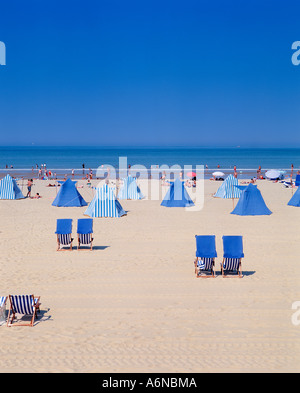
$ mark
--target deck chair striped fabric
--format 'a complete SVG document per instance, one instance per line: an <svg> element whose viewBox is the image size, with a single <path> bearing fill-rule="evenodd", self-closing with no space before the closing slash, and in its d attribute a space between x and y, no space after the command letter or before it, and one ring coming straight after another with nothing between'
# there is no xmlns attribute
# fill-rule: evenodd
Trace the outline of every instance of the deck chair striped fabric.
<svg viewBox="0 0 300 393"><path fill-rule="evenodd" d="M87 218L83 219L78 219L77 224L78 245L78 249L79 251L81 245L88 245L90 246L90 250L92 250L92 246L93 238L92 236L93 232L93 219Z"/></svg>
<svg viewBox="0 0 300 393"><path fill-rule="evenodd" d="M197 277L215 277L214 273L214 269L215 259L217 255L215 243L215 235L196 235L196 258L194 263L195 267L195 273ZM207 273L210 272L210 274Z"/></svg>
<svg viewBox="0 0 300 393"><path fill-rule="evenodd" d="M33 326L35 318L37 318L37 312L39 311L40 303L40 297L35 298L34 295L9 295L10 303L9 313L8 315L7 326L13 326L13 321L16 317L15 314L27 315L31 315L32 317L29 323L15 323L14 326ZM10 314L12 315L10 320Z"/></svg>
<svg viewBox="0 0 300 393"><path fill-rule="evenodd" d="M242 277L241 260L244 256L243 249L243 236L223 236L223 261L221 265L221 272L223 277L226 277L230 273L236 273L238 277Z"/></svg>
<svg viewBox="0 0 300 393"><path fill-rule="evenodd" d="M5 305L7 300L7 296L3 296L1 297L0 298L0 308L4 306Z"/></svg>
<svg viewBox="0 0 300 393"><path fill-rule="evenodd" d="M57 237L57 242L58 246L57 251L58 251L62 250L64 246L69 246L70 250L72 250L72 246L73 238L71 237L72 231L72 219L57 219L56 233Z"/></svg>
<svg viewBox="0 0 300 393"><path fill-rule="evenodd" d="M0 325L4 324L6 320L6 308L7 296L3 296L1 297L0 298Z"/></svg>

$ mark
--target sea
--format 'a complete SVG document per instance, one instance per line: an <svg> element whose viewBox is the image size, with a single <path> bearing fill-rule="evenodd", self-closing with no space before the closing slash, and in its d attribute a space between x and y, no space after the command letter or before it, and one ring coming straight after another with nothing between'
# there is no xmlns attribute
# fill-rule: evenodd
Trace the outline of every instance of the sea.
<svg viewBox="0 0 300 393"><path fill-rule="evenodd" d="M129 167L133 169L139 167L138 176L143 177L149 177L153 171L169 173L179 171L196 170L197 166L204 165L204 178L211 178L213 172L221 171L226 175L233 172L234 165L240 178L250 178L256 175L257 168L261 166L262 175L266 170L277 169L290 176L292 164L294 169L294 175L300 168L300 148L245 148L241 147L225 148L199 147L134 147L62 146L2 146L0 150L0 178L8 173L16 177L36 177L40 168L56 174L57 178L68 176L73 172L75 178L81 178L91 171L95 175L109 167L115 168L118 177L120 167Z"/></svg>

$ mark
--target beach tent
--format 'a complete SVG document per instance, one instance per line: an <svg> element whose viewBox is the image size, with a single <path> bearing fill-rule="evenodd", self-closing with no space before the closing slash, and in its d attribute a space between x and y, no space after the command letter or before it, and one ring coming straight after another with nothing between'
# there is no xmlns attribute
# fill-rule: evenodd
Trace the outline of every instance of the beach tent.
<svg viewBox="0 0 300 393"><path fill-rule="evenodd" d="M113 189L109 185L105 184L101 187L97 187L95 195L93 199L86 210L84 214L91 217L120 217L126 214L122 207L120 203L116 198Z"/></svg>
<svg viewBox="0 0 300 393"><path fill-rule="evenodd" d="M170 207L183 207L194 206L194 204L187 191L184 186L184 183L179 179L177 179L173 182L172 182L167 193L166 194L161 204L161 206Z"/></svg>
<svg viewBox="0 0 300 393"><path fill-rule="evenodd" d="M231 213L232 214L247 216L248 215L269 215L273 213L269 210L264 201L260 191L256 186L251 183L243 190L239 200L235 208Z"/></svg>
<svg viewBox="0 0 300 393"><path fill-rule="evenodd" d="M8 173L0 182L0 199L15 200L24 198L24 196L15 179L13 179Z"/></svg>
<svg viewBox="0 0 300 393"><path fill-rule="evenodd" d="M144 198L144 196L141 191L136 182L136 178L135 178L131 176L127 176L129 177L123 179L123 184L119 191L118 195L118 199L129 200L127 199L134 200L139 200Z"/></svg>
<svg viewBox="0 0 300 393"><path fill-rule="evenodd" d="M86 206L87 204L86 202L78 191L76 187L76 183L69 179L66 180L66 181L62 183L58 193L55 199L52 204L52 206L63 207L77 207Z"/></svg>
<svg viewBox="0 0 300 393"><path fill-rule="evenodd" d="M221 185L217 191L214 195L214 197L223 198L227 199L228 198L238 198L241 196L241 192L242 192L239 188L235 187L238 186L238 179L234 177L234 176L230 174Z"/></svg>
<svg viewBox="0 0 300 393"><path fill-rule="evenodd" d="M289 201L287 205L291 206L300 207L300 187L298 187L295 193Z"/></svg>

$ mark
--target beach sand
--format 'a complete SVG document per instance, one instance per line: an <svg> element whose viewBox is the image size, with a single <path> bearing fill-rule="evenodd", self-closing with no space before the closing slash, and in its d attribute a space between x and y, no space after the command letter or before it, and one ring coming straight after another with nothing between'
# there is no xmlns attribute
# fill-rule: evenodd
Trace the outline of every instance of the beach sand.
<svg viewBox="0 0 300 393"><path fill-rule="evenodd" d="M292 324L292 303L300 300L300 230L300 209L286 205L293 191L266 180L258 182L258 186L273 215L251 217L231 215L234 201L211 197L221 183L206 180L204 209L190 213L183 208L165 208L160 206L160 200L121 201L123 208L128 212L127 216L117 219L102 218L94 219L94 250L77 250L76 232L77 218L84 218L85 208L59 208L50 206L56 194L56 187L46 187L48 181L34 180L33 193L39 192L42 198L13 201L0 201L1 295L16 294L32 294L41 296L41 315L33 327L12 327L0 326L0 372L268 372L300 372L300 326ZM216 234L218 257L216 263L217 278L213 279L196 278L194 271L195 234ZM222 235L242 235L244 243L243 278L221 278ZM56 218L73 218L74 251L56 252ZM85 187L78 189L88 203L93 198L93 190L87 187L85 181L78 181ZM147 195L147 180L139 182L143 192ZM163 187L163 196L168 187Z"/></svg>

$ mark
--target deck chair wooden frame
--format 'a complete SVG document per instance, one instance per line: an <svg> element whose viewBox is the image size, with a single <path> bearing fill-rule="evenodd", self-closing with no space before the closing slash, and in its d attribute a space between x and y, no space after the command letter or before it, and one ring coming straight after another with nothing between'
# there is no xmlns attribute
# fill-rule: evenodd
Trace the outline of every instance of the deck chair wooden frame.
<svg viewBox="0 0 300 393"><path fill-rule="evenodd" d="M10 306L8 314L7 323L7 327L14 326L28 326L33 327L35 319L37 319L38 318L37 313L40 309L40 305L41 305L40 301L40 297L35 298L34 295L29 295L31 299L33 312L32 313L32 317L29 323L13 323L14 319L16 318L17 310L16 311L13 305L12 296L13 295L9 295L10 302ZM21 315L31 315L31 313L29 314L25 313L25 314L19 314ZM10 321L10 314L12 314L11 319Z"/></svg>
<svg viewBox="0 0 300 393"><path fill-rule="evenodd" d="M224 270L224 266L223 268L224 263L227 258L223 258L223 260L221 264L221 273L223 278L241 278L243 277L242 270L241 258L239 258L238 266L237 269L232 270ZM227 271L233 273L236 271L237 274L233 274L231 275L225 274L225 271Z"/></svg>
<svg viewBox="0 0 300 393"><path fill-rule="evenodd" d="M196 257L195 262L194 260L195 269L195 273L197 278L215 278L214 268L215 264L215 258L210 258L208 259L212 259L212 263L211 268L210 270L203 270L201 269L197 266L198 264L199 259L201 259L200 257ZM210 271L210 274L206 273Z"/></svg>
<svg viewBox="0 0 300 393"><path fill-rule="evenodd" d="M90 245L90 251L94 250L93 249L93 243L92 245L94 238L93 240L92 234L86 234L91 236L90 237L91 241L88 243L82 243L80 240L80 234L77 234L78 238L77 241L78 239L78 250L83 250L83 249L79 247L82 245Z"/></svg>
<svg viewBox="0 0 300 393"><path fill-rule="evenodd" d="M64 251L68 250L72 251L72 243L74 239L71 237L71 233L70 236L71 238L70 239L69 248L61 248L61 245L65 247L69 246L68 245L61 243L60 240L59 234L57 234L57 251Z"/></svg>

